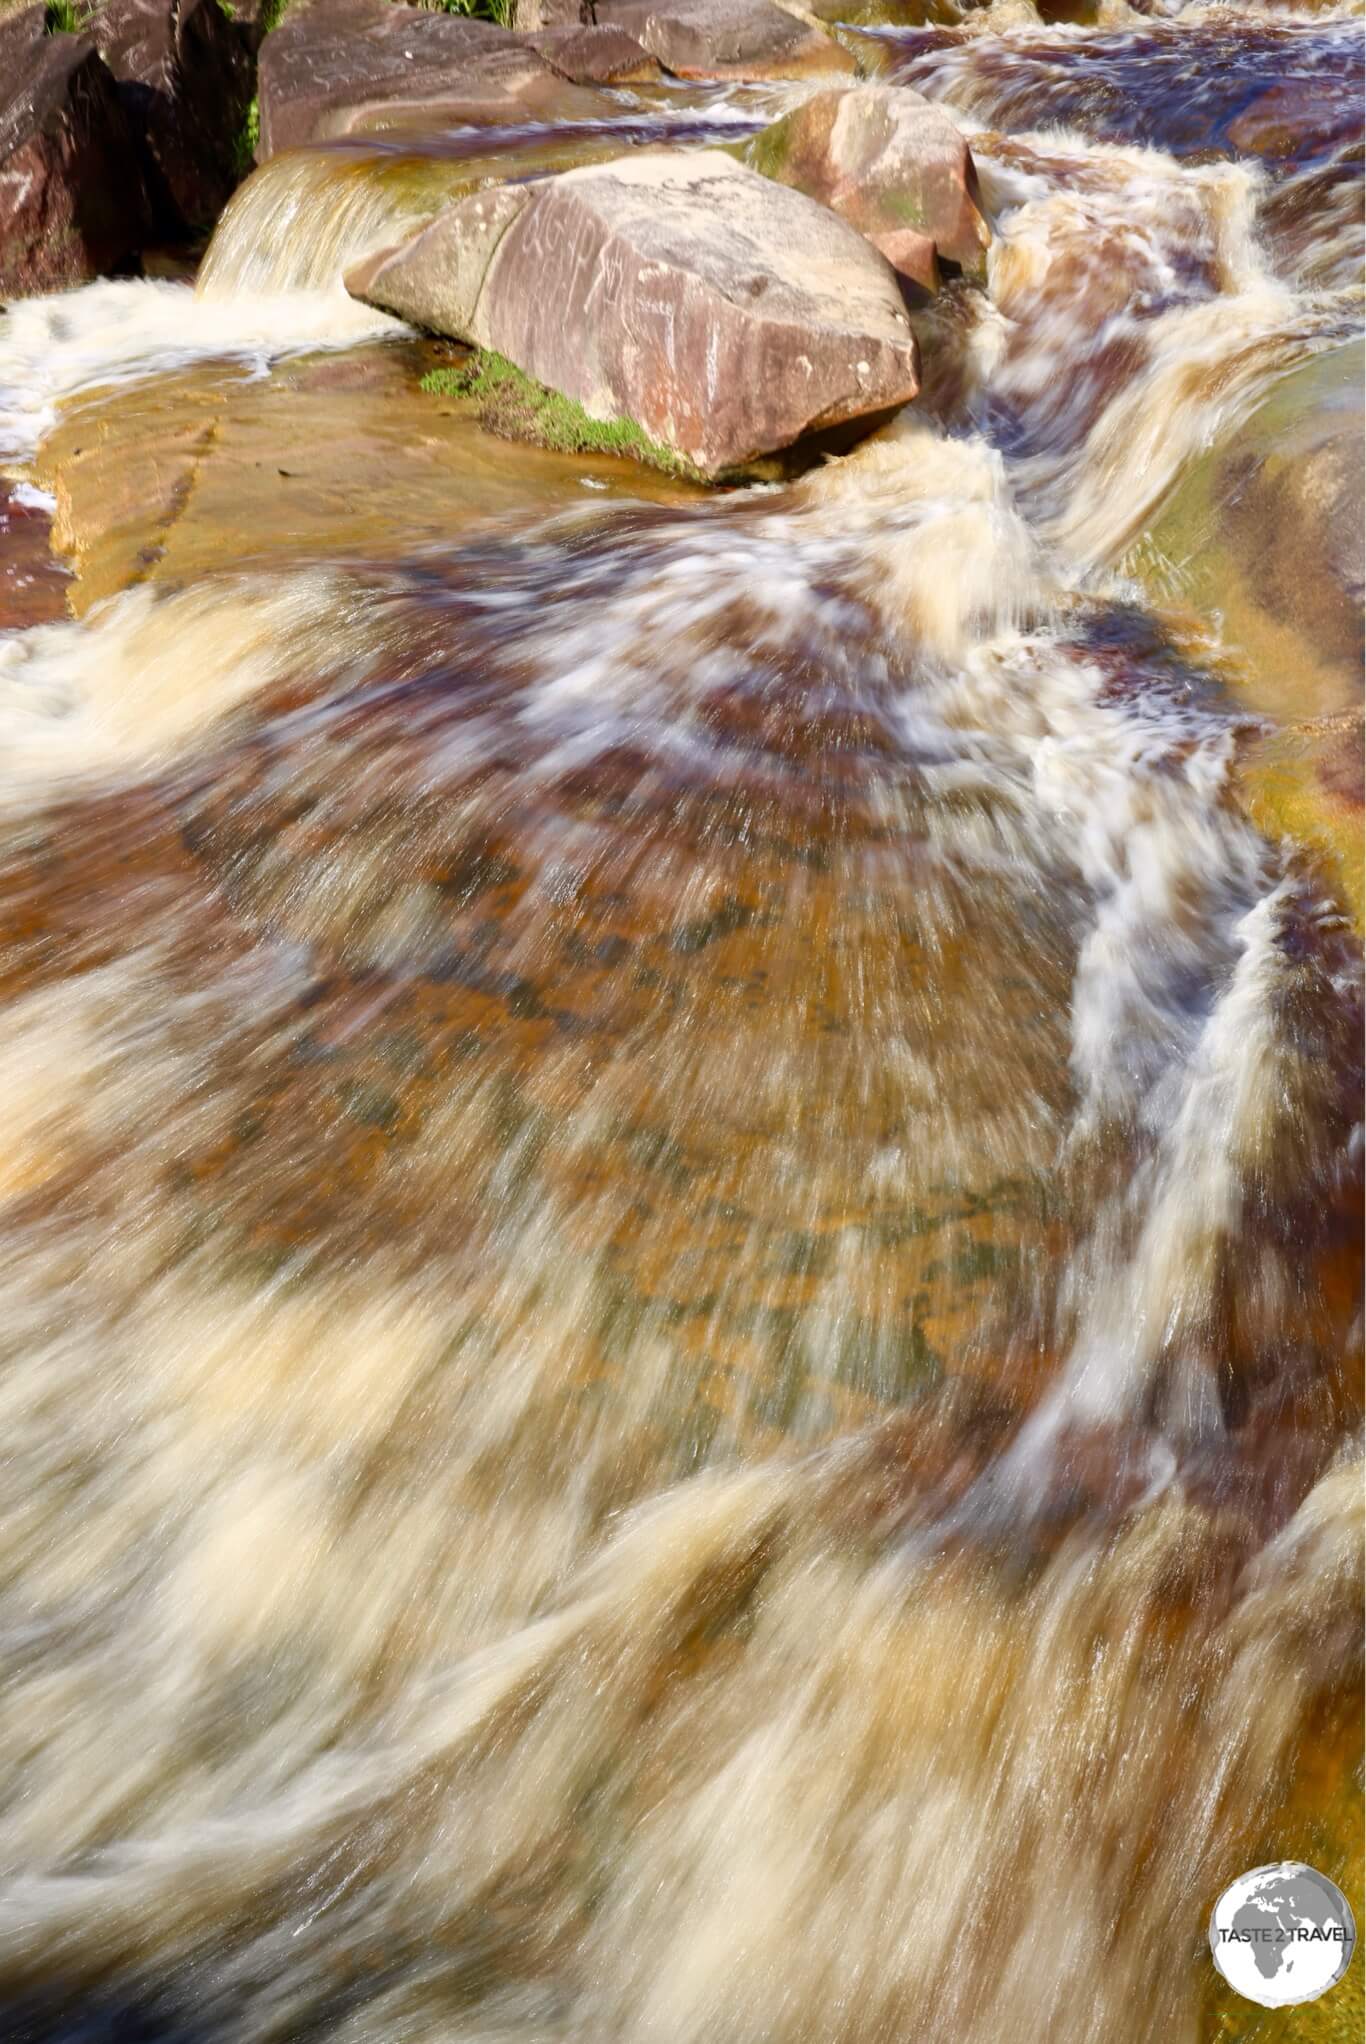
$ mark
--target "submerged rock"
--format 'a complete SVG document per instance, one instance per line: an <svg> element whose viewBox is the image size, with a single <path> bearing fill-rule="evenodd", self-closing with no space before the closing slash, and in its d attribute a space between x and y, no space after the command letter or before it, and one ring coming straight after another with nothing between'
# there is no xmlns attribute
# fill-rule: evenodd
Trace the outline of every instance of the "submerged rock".
<svg viewBox="0 0 1366 2044"><path fill-rule="evenodd" d="M1241 690L1253 708L1286 722L1333 713L1358 702L1363 654L1363 374L1363 345L1358 342L1329 351L1283 377L1257 410L1218 442L1176 489L1133 558L1159 593L1222 620L1223 639L1236 659Z"/></svg>
<svg viewBox="0 0 1366 2044"><path fill-rule="evenodd" d="M784 78L837 73L853 74L857 66L849 53L809 19L766 0L595 0L592 17L597 23L624 29L668 70L679 77Z"/></svg>
<svg viewBox="0 0 1366 2044"><path fill-rule="evenodd" d="M800 190L840 214L868 238L902 275L929 287L937 282L937 256L951 261L972 276L982 275L990 233L981 209L976 172L966 141L947 115L910 88L869 85L817 93L758 136L750 146L749 161L765 175Z"/></svg>
<svg viewBox="0 0 1366 2044"><path fill-rule="evenodd" d="M416 323L497 352L598 419L626 419L706 475L732 470L814 432L884 413L914 397L919 387L918 353L894 275L884 259L836 215L714 151L657 151L570 172L530 186L504 187L461 199L410 241L361 265L346 278L353 295Z"/></svg>
<svg viewBox="0 0 1366 2044"><path fill-rule="evenodd" d="M36 5L0 22L0 297L50 291L76 285L117 267L144 243L148 228L148 204L138 144L115 82L90 35L46 34L44 8Z"/></svg>
<svg viewBox="0 0 1366 2044"><path fill-rule="evenodd" d="M208 226L214 221L237 183L237 143L254 87L247 45L216 0L107 0L92 18L92 31L147 155L149 189L161 227L171 233Z"/></svg>
<svg viewBox="0 0 1366 2044"><path fill-rule="evenodd" d="M1327 352L1283 377L1259 408L1215 445L1182 482L1129 561L1158 597L1218 626L1232 687L1271 724L1245 758L1242 778L1251 809L1262 827L1316 847L1362 928L1366 910L1361 854L1360 699L1363 656L1363 552L1366 536L1363 496L1363 343L1357 342Z"/></svg>
<svg viewBox="0 0 1366 2044"><path fill-rule="evenodd" d="M1253 820L1270 835L1292 839L1316 853L1341 899L1350 910L1358 935L1366 933L1366 788L1363 784L1363 716L1359 708L1264 731L1246 745L1238 765L1239 790Z"/></svg>
<svg viewBox="0 0 1366 2044"><path fill-rule="evenodd" d="M282 25L265 39L259 63L260 140L257 155L261 162L281 149L394 124L506 121L596 110L602 102L576 89L557 67L527 41L489 23L393 4L393 0L296 0Z"/></svg>

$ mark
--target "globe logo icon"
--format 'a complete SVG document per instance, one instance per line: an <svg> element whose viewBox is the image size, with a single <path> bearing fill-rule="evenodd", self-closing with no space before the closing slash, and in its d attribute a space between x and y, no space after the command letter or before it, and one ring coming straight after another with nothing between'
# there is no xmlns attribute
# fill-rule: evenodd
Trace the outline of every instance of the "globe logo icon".
<svg viewBox="0 0 1366 2044"><path fill-rule="evenodd" d="M1239 1995L1266 2008L1280 2008L1311 2001L1328 1991L1343 1977L1351 1960L1356 1938L1354 1916L1343 1891L1325 1875L1302 1863L1288 1861L1255 1868L1232 1882L1220 1895L1210 1919L1209 1938L1215 1965Z"/></svg>

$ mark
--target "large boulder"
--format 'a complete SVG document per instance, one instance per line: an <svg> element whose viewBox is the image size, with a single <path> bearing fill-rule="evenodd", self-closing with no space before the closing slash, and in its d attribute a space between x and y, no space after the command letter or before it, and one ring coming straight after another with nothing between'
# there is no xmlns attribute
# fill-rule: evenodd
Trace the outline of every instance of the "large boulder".
<svg viewBox="0 0 1366 2044"><path fill-rule="evenodd" d="M393 4L393 0L296 0L282 24L264 40L259 60L260 162L284 148L393 125L495 122L599 110L599 100L569 84L557 66L523 39L489 23Z"/></svg>
<svg viewBox="0 0 1366 2044"><path fill-rule="evenodd" d="M833 73L852 74L857 67L849 52L810 20L765 0L594 0L591 17L599 24L624 29L670 72L682 78L795 78Z"/></svg>
<svg viewBox="0 0 1366 2044"><path fill-rule="evenodd" d="M817 431L890 410L915 396L919 383L917 351L895 276L881 256L831 211L759 176L720 151L658 151L471 195L455 204L409 242L360 266L346 280L355 296L425 327L498 351L529 376L576 401L596 419L627 419L707 475L729 471Z"/></svg>
<svg viewBox="0 0 1366 2044"><path fill-rule="evenodd" d="M981 275L991 235L982 211L975 168L964 137L944 112L908 87L870 85L819 92L753 139L748 158L755 168L831 207L873 242L900 273L925 286L937 281L937 258L948 259L970 275Z"/></svg>
<svg viewBox="0 0 1366 2044"><path fill-rule="evenodd" d="M139 148L115 82L89 35L45 34L44 8L36 5L0 22L0 297L62 289L86 281L122 264L148 237L148 206Z"/></svg>
<svg viewBox="0 0 1366 2044"><path fill-rule="evenodd" d="M657 80L662 67L643 47L624 31L613 27L568 23L535 31L527 39L560 73L578 85L614 85Z"/></svg>
<svg viewBox="0 0 1366 2044"><path fill-rule="evenodd" d="M106 0L92 18L92 34L109 69L119 83L126 108L148 156L148 183L160 226L171 233L211 225L237 183L237 143L253 92L253 69L245 40L215 0Z"/></svg>

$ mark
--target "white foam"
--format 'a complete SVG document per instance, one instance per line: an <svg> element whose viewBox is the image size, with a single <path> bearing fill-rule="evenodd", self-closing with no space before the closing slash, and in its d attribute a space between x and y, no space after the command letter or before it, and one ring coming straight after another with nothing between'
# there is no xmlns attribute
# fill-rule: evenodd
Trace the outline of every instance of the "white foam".
<svg viewBox="0 0 1366 2044"><path fill-rule="evenodd" d="M225 299L200 297L188 284L148 280L100 281L73 291L14 302L0 322L0 461L17 464L31 460L44 436L55 426L61 403L86 391L141 382L214 358L240 362L262 375L273 361L293 352L343 347L403 330L396 321L347 297L342 289L284 292Z"/></svg>

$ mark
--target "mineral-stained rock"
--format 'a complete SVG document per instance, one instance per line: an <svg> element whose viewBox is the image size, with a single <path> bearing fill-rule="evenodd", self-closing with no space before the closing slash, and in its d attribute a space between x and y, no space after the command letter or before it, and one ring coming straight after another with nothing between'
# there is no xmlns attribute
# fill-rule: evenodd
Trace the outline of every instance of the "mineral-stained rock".
<svg viewBox="0 0 1366 2044"><path fill-rule="evenodd" d="M160 227L169 232L210 225L237 184L236 144L253 90L252 68L246 42L216 0L106 0L91 20L99 51L116 80L131 123L143 142L148 160L148 184Z"/></svg>
<svg viewBox="0 0 1366 2044"><path fill-rule="evenodd" d="M1363 417L1363 348L1358 341L1327 351L1283 377L1253 414L1231 428L1189 471L1163 507L1134 558L1162 565L1149 571L1155 590L1221 622L1224 643L1236 657L1237 687L1255 710L1287 723L1331 714L1359 703L1363 645L1363 545L1366 541L1361 452Z"/></svg>
<svg viewBox="0 0 1366 2044"><path fill-rule="evenodd" d="M360 266L346 279L353 294L414 322L497 351L528 375L575 400L597 419L628 419L708 475L727 471L814 432L887 411L915 396L919 383L917 352L895 276L883 258L831 211L754 173L718 151L641 151L621 160L524 185L473 194L450 207L411 241Z"/></svg>
<svg viewBox="0 0 1366 2044"><path fill-rule="evenodd" d="M802 191L838 212L877 246L899 272L923 284L935 283L935 252L972 275L981 274L990 235L980 207L975 167L963 136L946 114L910 88L869 85L817 93L753 140L749 161L765 174Z"/></svg>
<svg viewBox="0 0 1366 2044"><path fill-rule="evenodd" d="M148 224L147 198L138 147L115 83L89 35L44 34L44 9L38 5L0 22L0 297L66 288L116 267L145 241Z"/></svg>
<svg viewBox="0 0 1366 2044"><path fill-rule="evenodd" d="M669 71L681 77L787 78L836 73L852 74L857 67L846 49L817 27L767 0L595 0L592 17L598 24L623 28Z"/></svg>
<svg viewBox="0 0 1366 2044"><path fill-rule="evenodd" d="M1290 838L1316 855L1326 878L1350 910L1358 935L1366 934L1366 879L1363 768L1363 721L1360 707L1286 725L1278 730L1264 729L1246 745L1238 764L1238 789L1254 821L1269 835Z"/></svg>
<svg viewBox="0 0 1366 2044"><path fill-rule="evenodd" d="M428 119L434 124L510 120L597 109L598 102L586 93L576 102L575 89L529 42L489 23L393 4L393 0L296 0L282 24L264 40L259 61L260 162L284 148L382 126Z"/></svg>
<svg viewBox="0 0 1366 2044"><path fill-rule="evenodd" d="M527 40L572 82L585 85L609 85L658 79L661 70L657 61L624 30L603 26L567 24L538 31Z"/></svg>
<svg viewBox="0 0 1366 2044"><path fill-rule="evenodd" d="M1255 411L1223 435L1189 470L1128 562L1159 597L1208 626L1216 621L1230 687L1269 727L1246 757L1244 784L1258 823L1320 848L1361 928L1366 909L1362 872L1360 713L1363 652L1363 550L1366 540L1362 463L1363 383L1366 361L1360 341L1327 351L1284 376Z"/></svg>

